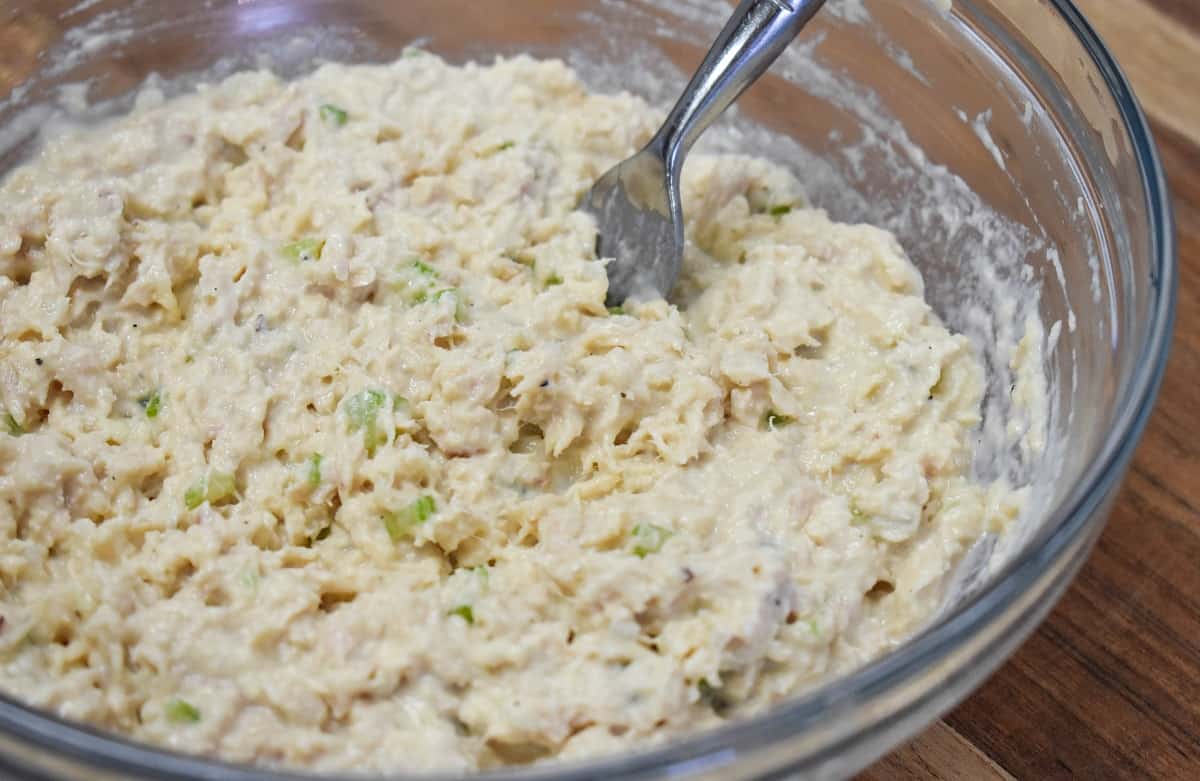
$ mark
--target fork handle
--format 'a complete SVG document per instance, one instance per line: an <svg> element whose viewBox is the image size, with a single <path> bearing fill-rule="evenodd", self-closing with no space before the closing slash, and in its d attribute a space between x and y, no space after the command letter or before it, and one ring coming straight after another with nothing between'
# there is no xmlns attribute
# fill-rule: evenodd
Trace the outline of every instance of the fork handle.
<svg viewBox="0 0 1200 781"><path fill-rule="evenodd" d="M668 164L668 169L677 175L681 169L684 157L703 131L751 84L764 73L823 4L825 0L742 0L723 29L650 145Z"/></svg>

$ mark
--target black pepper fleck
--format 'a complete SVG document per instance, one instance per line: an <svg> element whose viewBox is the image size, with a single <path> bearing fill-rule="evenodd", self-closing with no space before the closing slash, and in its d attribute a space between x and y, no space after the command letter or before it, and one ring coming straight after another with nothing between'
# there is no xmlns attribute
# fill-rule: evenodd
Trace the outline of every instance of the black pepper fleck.
<svg viewBox="0 0 1200 781"><path fill-rule="evenodd" d="M549 386L550 382L548 379L542 381L539 386L540 387L544 388Z"/></svg>
<svg viewBox="0 0 1200 781"><path fill-rule="evenodd" d="M35 361L36 365L41 366L45 363L44 362L42 358L38 357L39 358L35 358Z"/></svg>

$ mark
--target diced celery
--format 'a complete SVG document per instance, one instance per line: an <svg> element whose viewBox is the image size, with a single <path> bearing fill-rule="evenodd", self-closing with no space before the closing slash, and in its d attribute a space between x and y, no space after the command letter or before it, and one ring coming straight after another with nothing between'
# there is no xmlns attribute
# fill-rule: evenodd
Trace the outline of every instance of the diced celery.
<svg viewBox="0 0 1200 781"><path fill-rule="evenodd" d="M453 616L457 616L465 620L469 625L474 623L473 609L471 605L463 604L456 607L449 612L449 615Z"/></svg>
<svg viewBox="0 0 1200 781"><path fill-rule="evenodd" d="M633 548L632 552L640 558L644 558L651 553L657 553L661 548L668 538L674 533L663 527L653 524L646 523L635 525L632 531Z"/></svg>
<svg viewBox="0 0 1200 781"><path fill-rule="evenodd" d="M207 484L207 500L212 503L234 496L236 492L236 480L233 474L221 472L213 472L209 474Z"/></svg>
<svg viewBox="0 0 1200 781"><path fill-rule="evenodd" d="M19 437L27 432L11 413L5 413L4 420L5 428L8 434L13 437Z"/></svg>
<svg viewBox="0 0 1200 781"><path fill-rule="evenodd" d="M332 104L324 104L319 107L319 113L322 120L336 126L340 126L345 125L348 119L348 113L342 108Z"/></svg>
<svg viewBox="0 0 1200 781"><path fill-rule="evenodd" d="M191 485L186 491L184 497L185 506L190 510L198 507L206 500L207 482L206 478L202 478Z"/></svg>
<svg viewBox="0 0 1200 781"><path fill-rule="evenodd" d="M230 473L212 472L207 475L198 479L186 491L184 497L185 506L190 510L195 509L207 501L213 503L234 496L236 492L236 477Z"/></svg>
<svg viewBox="0 0 1200 781"><path fill-rule="evenodd" d="M157 418L163 402L163 393L158 388L138 400L139 405L144 409L147 418L152 419Z"/></svg>
<svg viewBox="0 0 1200 781"><path fill-rule="evenodd" d="M286 245L281 249L283 255L294 262L319 260L325 243L323 239L311 238L305 238Z"/></svg>
<svg viewBox="0 0 1200 781"><path fill-rule="evenodd" d="M433 298L433 302L438 302L444 297L448 295L452 296L455 306L454 318L456 322L461 323L465 322L467 313L465 298L459 289L455 288L449 288L438 291Z"/></svg>
<svg viewBox="0 0 1200 781"><path fill-rule="evenodd" d="M763 416L763 424L769 430L774 430L788 426L794 422L794 418L777 412L773 410L768 410Z"/></svg>
<svg viewBox="0 0 1200 781"><path fill-rule="evenodd" d="M413 529L428 520L436 511L436 503L433 497L429 495L423 495L405 508L395 511L386 511L383 515L383 524L391 539L397 542L411 535Z"/></svg>
<svg viewBox="0 0 1200 781"><path fill-rule="evenodd" d="M373 454L377 446L386 443L387 435L378 428L377 419L379 411L387 404L388 396L383 390L368 389L348 397L342 405L351 432L363 431L365 444L369 454Z"/></svg>
<svg viewBox="0 0 1200 781"><path fill-rule="evenodd" d="M167 702L165 709L166 716L169 722L180 724L195 723L201 721L201 714L198 708L183 699L175 698Z"/></svg>

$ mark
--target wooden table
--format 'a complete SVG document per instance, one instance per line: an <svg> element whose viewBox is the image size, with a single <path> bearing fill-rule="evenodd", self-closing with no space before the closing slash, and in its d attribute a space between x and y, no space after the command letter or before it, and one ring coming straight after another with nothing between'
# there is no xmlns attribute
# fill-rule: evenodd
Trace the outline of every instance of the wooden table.
<svg viewBox="0 0 1200 781"><path fill-rule="evenodd" d="M1175 197L1181 267L1177 328L1173 352L1158 405L1109 524L1092 557L1051 617L1009 662L961 706L916 739L862 774L862 781L937 779L959 781L1145 778L1200 779L1200 0L1075 0L1118 56L1152 122ZM0 76L19 81L22 73L36 66L37 41L51 33L56 12L12 18L0 30Z"/></svg>
<svg viewBox="0 0 1200 781"><path fill-rule="evenodd" d="M1175 198L1181 269L1176 335L1162 393L1113 514L1093 556L1053 614L1010 661L965 703L928 731L863 774L863 779L1086 779L1145 778L1200 779L1200 0L1075 0L1115 53L1150 116Z"/></svg>

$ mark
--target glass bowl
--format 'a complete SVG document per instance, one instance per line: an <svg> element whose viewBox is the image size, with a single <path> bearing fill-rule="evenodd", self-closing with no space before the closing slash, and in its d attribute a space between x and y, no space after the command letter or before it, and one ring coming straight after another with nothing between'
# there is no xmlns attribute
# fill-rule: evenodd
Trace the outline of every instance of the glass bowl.
<svg viewBox="0 0 1200 781"><path fill-rule="evenodd" d="M989 369L976 473L1030 485L1030 507L1013 533L980 542L960 565L937 617L918 636L864 668L799 696L763 715L628 756L502 771L487 776L537 779L843 777L857 771L952 707L998 665L1044 617L1084 560L1103 525L1155 398L1169 346L1177 276L1170 199L1146 121L1116 63L1070 0L954 0L952 8L932 0L832 0L826 10L707 143L769 155L802 171L813 201L839 219L868 221L893 230L926 276L926 295L948 324L971 337ZM118 110L131 90L156 73L172 92L244 67L265 66L293 76L322 59L383 62L416 41L453 61L521 52L565 58L599 89L628 89L660 102L670 101L730 10L719 0L519 0L490 4L452 0L9 0L0 32L0 166L8 170L36 143L37 131L61 115L78 114L85 91L94 113ZM0 776L48 779L209 779L257 781L305 776L218 763L141 745L0 698ZM1042 426L1014 402L1014 347L1027 331L1043 341L1047 418Z"/></svg>

